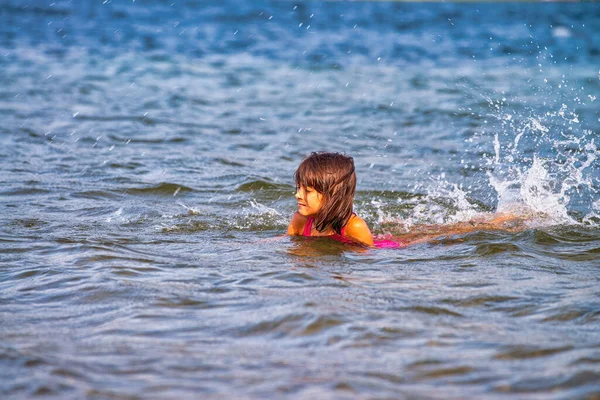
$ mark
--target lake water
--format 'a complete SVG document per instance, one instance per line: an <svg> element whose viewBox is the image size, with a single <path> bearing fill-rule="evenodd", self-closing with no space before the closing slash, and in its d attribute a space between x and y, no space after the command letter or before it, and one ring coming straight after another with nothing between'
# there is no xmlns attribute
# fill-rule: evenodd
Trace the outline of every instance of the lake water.
<svg viewBox="0 0 600 400"><path fill-rule="evenodd" d="M3 398L395 398L592 399L600 397L600 87L600 3L448 4L443 3L242 1L45 1L3 0L0 7L0 393ZM527 216L518 231L477 230L399 249L361 251L330 240L282 237L295 210L293 173L300 161L313 150L345 151L355 158L358 180L355 208L377 234L404 235L431 224L448 225L506 210Z"/></svg>

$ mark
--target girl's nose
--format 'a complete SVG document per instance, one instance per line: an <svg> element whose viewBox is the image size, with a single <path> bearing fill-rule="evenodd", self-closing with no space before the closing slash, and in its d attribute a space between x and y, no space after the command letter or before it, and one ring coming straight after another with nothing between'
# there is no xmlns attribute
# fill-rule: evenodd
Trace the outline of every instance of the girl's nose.
<svg viewBox="0 0 600 400"><path fill-rule="evenodd" d="M297 188L295 194L295 198L300 199L302 198L301 192L301 188Z"/></svg>

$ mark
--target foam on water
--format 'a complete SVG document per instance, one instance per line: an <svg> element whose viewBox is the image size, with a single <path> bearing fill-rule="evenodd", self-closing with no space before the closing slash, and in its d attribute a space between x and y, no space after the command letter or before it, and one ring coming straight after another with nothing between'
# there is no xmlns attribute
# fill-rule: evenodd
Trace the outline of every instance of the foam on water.
<svg viewBox="0 0 600 400"><path fill-rule="evenodd" d="M544 115L529 117L520 122L513 118L510 123L505 125L504 136L509 143L501 147L497 133L494 137L496 154L493 164L487 171L490 184L497 192L498 200L497 211L506 212L516 209L542 216L545 221L555 224L584 224L597 225L592 214L598 193L598 179L595 172L596 166L594 162L598 157L598 150L591 131L582 128L578 115L563 103L557 111L548 111ZM520 139L525 139L528 144L523 148L519 147ZM499 153L498 148L504 149L504 154ZM510 142L512 132L515 138Z"/></svg>
<svg viewBox="0 0 600 400"><path fill-rule="evenodd" d="M485 131L475 133L468 141L477 143L474 153L482 154L477 159L468 161L468 149L463 156L466 169L484 171L479 180L487 182L493 191L487 194L448 180L443 173L426 185L420 185L418 190L424 190L428 194L416 204L404 222L410 225L426 223L451 224L476 218L486 212L475 199L485 198L484 203L494 206L496 212L526 216L531 226L574 225L598 226L600 222L598 197L600 185L597 162L599 154L593 131L584 127L586 122L579 114L579 110L589 110L588 97L592 103L596 98L584 95L583 89L566 91L570 83L563 75L558 85L551 89L539 90L532 82L530 90L550 99L564 99L562 103L548 105L545 111L513 107L505 97L495 102L490 96L484 96L492 112L481 117L496 121Z"/></svg>
<svg viewBox="0 0 600 400"><path fill-rule="evenodd" d="M448 182L443 178L439 178L430 188L427 195L418 200L408 216L403 220L403 224L408 227L424 224L451 224L472 219L482 215L484 212L479 205L472 202L468 196L468 190L459 184Z"/></svg>

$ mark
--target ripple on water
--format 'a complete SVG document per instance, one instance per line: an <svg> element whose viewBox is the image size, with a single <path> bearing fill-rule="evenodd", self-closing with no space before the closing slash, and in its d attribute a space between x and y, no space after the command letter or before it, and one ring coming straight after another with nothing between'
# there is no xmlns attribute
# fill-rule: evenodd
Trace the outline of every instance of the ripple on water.
<svg viewBox="0 0 600 400"><path fill-rule="evenodd" d="M571 366L584 365L593 365L600 364L600 355L596 356L587 356L579 358L571 363L570 364Z"/></svg>
<svg viewBox="0 0 600 400"><path fill-rule="evenodd" d="M302 313L300 314L290 314L262 321L239 330L237 334L243 337L248 336L287 337L301 337L314 336L326 333L330 333L331 330L345 324L346 320L340 316L330 315L315 315L311 313Z"/></svg>
<svg viewBox="0 0 600 400"><path fill-rule="evenodd" d="M298 284L314 283L317 278L309 273L302 271L285 271L275 273L270 277L276 281L281 281L291 283L295 286Z"/></svg>
<svg viewBox="0 0 600 400"><path fill-rule="evenodd" d="M78 198L82 199L101 200L118 200L122 198L122 194L114 191L94 190L85 190L87 191L75 192L71 193L70 197L77 199Z"/></svg>
<svg viewBox="0 0 600 400"><path fill-rule="evenodd" d="M600 308L589 304L587 305L582 304L580 305L565 306L550 310L545 311L545 314L550 314L541 321L546 322L553 322L557 323L569 321L576 321L581 324L586 324L596 322L600 319Z"/></svg>
<svg viewBox="0 0 600 400"><path fill-rule="evenodd" d="M589 261L596 261L600 259L600 247L594 247L581 249L579 250L566 247L568 248L560 249L555 248L552 252L547 252L547 255L563 260L574 262Z"/></svg>
<svg viewBox="0 0 600 400"><path fill-rule="evenodd" d="M304 323L310 319L310 314L305 313L301 314L290 314L274 318L254 324L252 324L239 330L238 335L242 337L251 336L264 336L283 337L291 335L301 329Z"/></svg>
<svg viewBox="0 0 600 400"><path fill-rule="evenodd" d="M511 243L483 243L476 245L474 252L478 255L482 257L488 257L497 255L505 253L514 254L519 253L520 249L518 245Z"/></svg>
<svg viewBox="0 0 600 400"><path fill-rule="evenodd" d="M117 143L134 144L160 144L179 143L183 143L187 141L187 139L183 137L177 136L170 137L166 137L162 135L158 137L145 136L143 137L139 136L125 137L112 134L107 136L112 140ZM134 166L139 163L127 163Z"/></svg>
<svg viewBox="0 0 600 400"><path fill-rule="evenodd" d="M440 301L443 303L450 304L455 306L462 307L468 307L466 308L483 306L487 308L489 307L493 308L495 305L513 301L519 299L518 297L510 296L477 295L464 298L452 299L444 299Z"/></svg>
<svg viewBox="0 0 600 400"><path fill-rule="evenodd" d="M222 304L213 300L209 298L198 299L187 296L186 297L174 295L167 297L159 297L154 300L153 304L159 307L174 308L184 308L201 309L222 307Z"/></svg>
<svg viewBox="0 0 600 400"><path fill-rule="evenodd" d="M468 366L460 365L459 366L437 367L427 368L415 374L415 379L420 380L436 380L443 379L447 382L448 377L464 376L476 371L474 368Z"/></svg>
<svg viewBox="0 0 600 400"><path fill-rule="evenodd" d="M550 347L530 346L508 346L497 352L494 356L495 359L504 360L513 360L530 359L542 357L546 357L570 351L575 348L572 346Z"/></svg>
<svg viewBox="0 0 600 400"><path fill-rule="evenodd" d="M204 221L198 220L190 220L185 223L166 226L163 226L161 229L163 233L191 234L206 231L214 227L209 223Z"/></svg>
<svg viewBox="0 0 600 400"><path fill-rule="evenodd" d="M288 193L292 187L289 185L277 184L263 180L252 180L242 184L237 187L237 190L243 192L250 192L268 190L280 191L282 193Z"/></svg>
<svg viewBox="0 0 600 400"><path fill-rule="evenodd" d="M11 188L1 191L0 195L9 196L19 196L28 195L28 196L48 194L52 192L46 189L34 188L28 188L18 187L16 188Z"/></svg>
<svg viewBox="0 0 600 400"><path fill-rule="evenodd" d="M517 379L508 384L494 385L494 391L504 393L528 393L555 392L560 391L567 396L574 396L571 398L580 398L597 399L600 394L600 390L597 383L600 382L600 374L598 371L584 370L575 373L567 374L559 374L548 376L544 376L521 379Z"/></svg>
<svg viewBox="0 0 600 400"><path fill-rule="evenodd" d="M181 193L192 192L195 190L193 189L182 185L166 182L162 182L162 183L148 187L136 188L127 188L123 190L128 194L147 196L174 196Z"/></svg>
<svg viewBox="0 0 600 400"><path fill-rule="evenodd" d="M353 326L348 329L353 333L350 337L344 336L342 339L344 348L367 348L375 346L380 346L393 345L398 341L416 338L418 338L422 335L422 331L414 329L409 329L393 327L386 327L374 329L370 329L359 326Z"/></svg>
<svg viewBox="0 0 600 400"><path fill-rule="evenodd" d="M580 226L555 226L547 230L535 230L534 241L539 244L547 244L552 245L560 243L581 243L596 242L599 238L599 232L595 230L586 229Z"/></svg>
<svg viewBox="0 0 600 400"><path fill-rule="evenodd" d="M457 312L443 307L435 306L429 305L431 306L424 306L418 305L420 306L402 307L397 310L404 311L420 313L436 316L463 317L463 315Z"/></svg>

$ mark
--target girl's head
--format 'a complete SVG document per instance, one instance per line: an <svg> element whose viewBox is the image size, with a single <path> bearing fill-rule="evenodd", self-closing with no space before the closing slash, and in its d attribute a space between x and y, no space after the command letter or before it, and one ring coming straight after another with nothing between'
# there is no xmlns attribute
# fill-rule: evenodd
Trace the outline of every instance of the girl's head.
<svg viewBox="0 0 600 400"><path fill-rule="evenodd" d="M315 152L301 162L294 175L297 188L296 197L298 201L300 215L314 217L314 224L316 229L321 232L330 227L339 234L352 215L353 205L356 183L356 178L353 158L339 153Z"/></svg>

